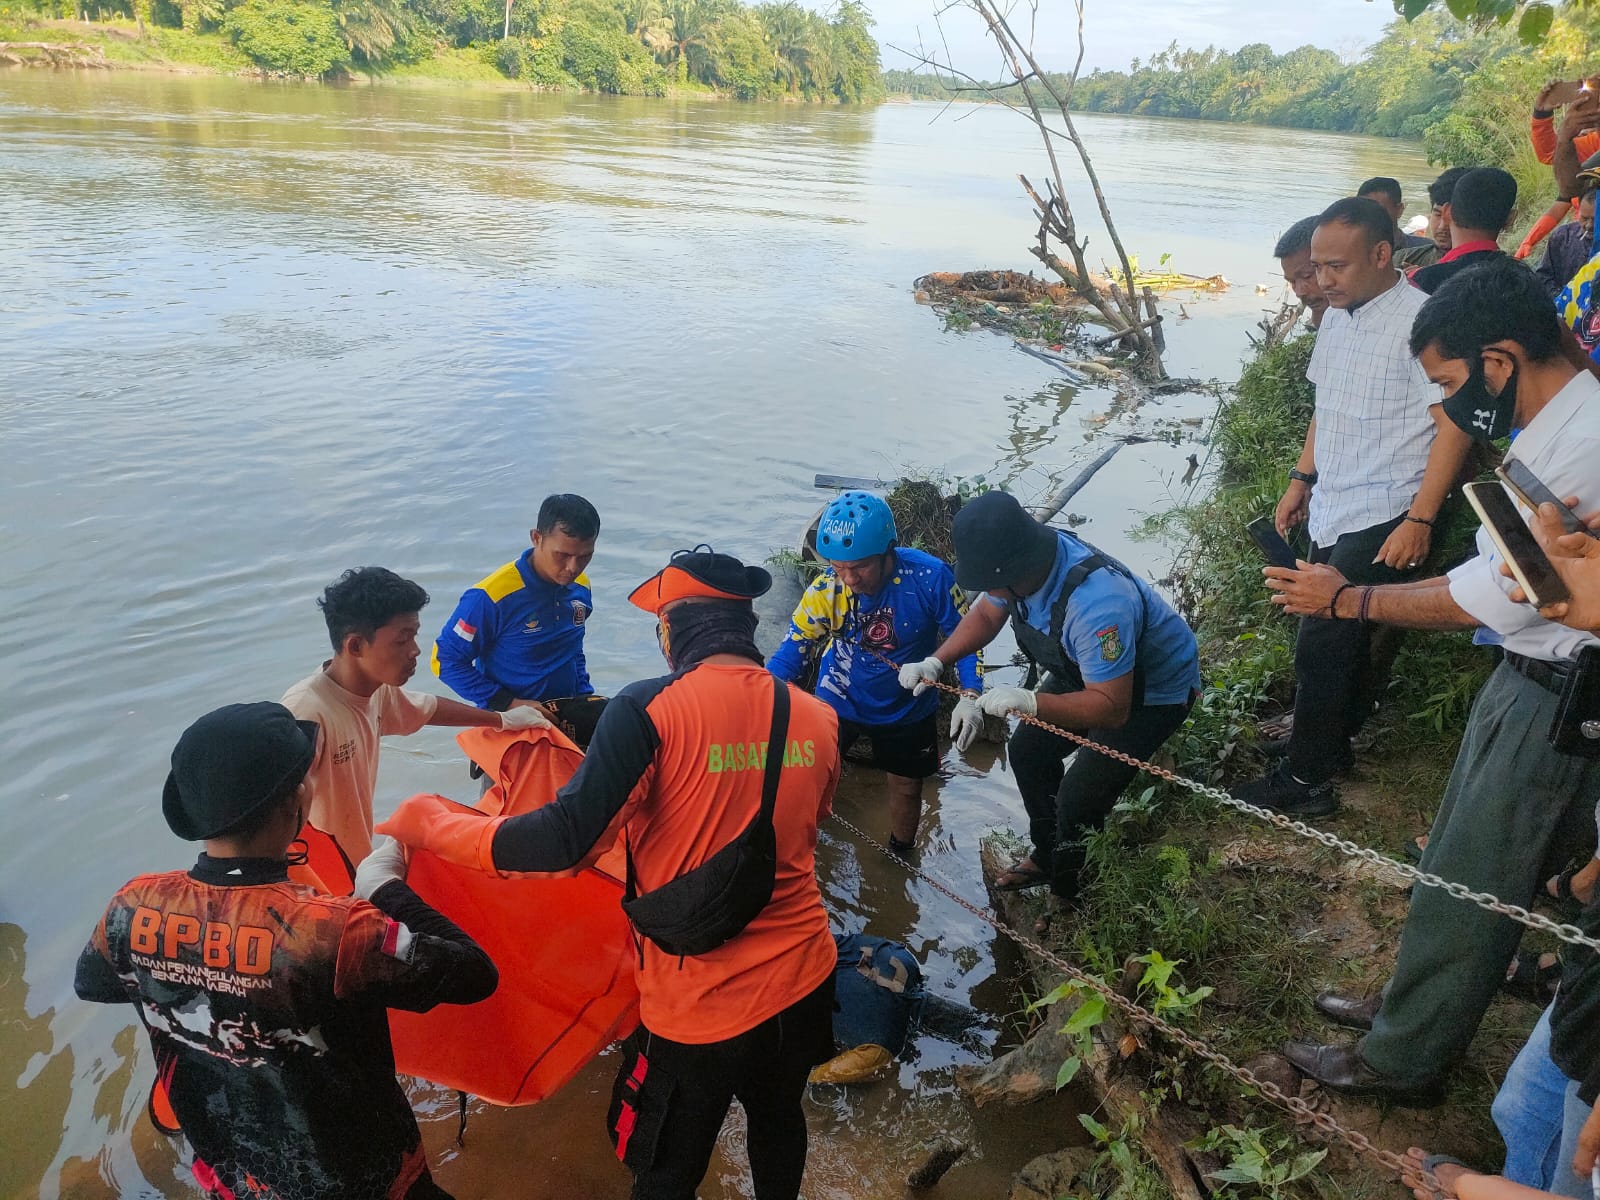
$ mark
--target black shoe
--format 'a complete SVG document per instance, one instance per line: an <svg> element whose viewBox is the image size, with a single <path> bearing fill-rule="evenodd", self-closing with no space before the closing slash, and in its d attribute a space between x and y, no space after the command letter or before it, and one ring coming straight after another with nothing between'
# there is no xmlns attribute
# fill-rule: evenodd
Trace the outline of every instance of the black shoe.
<svg viewBox="0 0 1600 1200"><path fill-rule="evenodd" d="M1314 1003L1317 1010L1336 1024L1369 1032L1382 1002L1382 992L1366 997L1352 998L1325 991L1317 996Z"/></svg>
<svg viewBox="0 0 1600 1200"><path fill-rule="evenodd" d="M1256 748L1265 757L1272 760L1286 759L1289 755L1292 734L1281 737L1259 742ZM1355 767L1355 754L1348 744L1336 756L1336 760L1333 766L1333 775L1338 776L1347 774Z"/></svg>
<svg viewBox="0 0 1600 1200"><path fill-rule="evenodd" d="M904 860L910 861L915 856L915 847L913 842L902 842L891 833L887 840L887 847L894 854Z"/></svg>
<svg viewBox="0 0 1600 1200"><path fill-rule="evenodd" d="M1229 789L1234 798L1259 807L1268 808L1292 817L1318 817L1330 815L1339 809L1339 796L1331 778L1315 784L1303 783L1289 773L1286 762L1279 762L1261 779Z"/></svg>
<svg viewBox="0 0 1600 1200"><path fill-rule="evenodd" d="M1357 1044L1336 1045L1291 1041L1283 1044L1282 1053L1301 1073L1329 1090L1345 1094L1377 1096L1406 1106L1429 1107L1442 1103L1445 1093L1442 1079L1436 1078L1420 1084L1403 1084L1382 1075L1365 1062Z"/></svg>

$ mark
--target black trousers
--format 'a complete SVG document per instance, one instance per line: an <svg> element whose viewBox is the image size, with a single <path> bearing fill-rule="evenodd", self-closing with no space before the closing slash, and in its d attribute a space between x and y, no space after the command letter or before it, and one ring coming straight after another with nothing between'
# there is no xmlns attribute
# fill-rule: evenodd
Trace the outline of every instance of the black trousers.
<svg viewBox="0 0 1600 1200"><path fill-rule="evenodd" d="M640 1028L625 1044L618 1089L634 1070L638 1052L648 1057L648 1070L640 1096L641 1119L635 1137L642 1136L647 1121L661 1120L646 1161L630 1162L635 1172L632 1200L694 1200L730 1105L737 1098L747 1115L747 1146L756 1200L797 1200L809 1145L802 1102L810 1069L833 1056L834 981L832 972L821 985L781 1012L747 1032L719 1042L696 1045L675 1042Z"/></svg>
<svg viewBox="0 0 1600 1200"><path fill-rule="evenodd" d="M1084 835L1100 827L1138 770L1031 724L1020 724L1009 740L1009 758L1029 819L1033 862L1050 877L1052 892L1066 900L1076 897L1085 858ZM1147 759L1184 723L1194 700L1176 704L1135 706L1128 721L1118 729L1086 729L1083 736L1135 757ZM1069 690L1053 676L1047 676L1039 691L1059 695ZM1064 760L1073 755L1070 767Z"/></svg>
<svg viewBox="0 0 1600 1200"><path fill-rule="evenodd" d="M1370 716L1374 702L1384 686L1401 638L1399 632L1370 626L1357 620L1308 617L1301 620L1295 651L1296 695L1288 761L1289 772L1306 783L1319 784L1334 774L1348 754L1350 741ZM1403 582L1415 576L1415 570L1400 571L1373 560L1389 535L1402 521L1404 516L1339 537L1331 546L1312 546L1311 562L1332 564L1351 583L1376 585ZM1345 593L1342 611L1350 611L1353 595Z"/></svg>

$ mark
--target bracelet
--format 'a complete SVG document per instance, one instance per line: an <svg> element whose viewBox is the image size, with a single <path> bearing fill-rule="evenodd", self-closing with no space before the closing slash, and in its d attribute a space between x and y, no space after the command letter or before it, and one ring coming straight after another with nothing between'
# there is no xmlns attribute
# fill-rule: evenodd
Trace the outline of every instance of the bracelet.
<svg viewBox="0 0 1600 1200"><path fill-rule="evenodd" d="M1436 528L1436 519L1431 519L1423 518L1407 514L1403 518L1403 522L1411 522L1421 524L1429 528L1430 530Z"/></svg>
<svg viewBox="0 0 1600 1200"><path fill-rule="evenodd" d="M1358 619L1363 623L1367 623L1369 619L1368 614L1372 595L1376 589L1372 584L1363 588L1360 601Z"/></svg>
<svg viewBox="0 0 1600 1200"><path fill-rule="evenodd" d="M1339 599L1345 591L1357 585L1345 581L1336 590L1331 599L1328 607L1329 619L1343 619L1339 618L1336 610Z"/></svg>
<svg viewBox="0 0 1600 1200"><path fill-rule="evenodd" d="M1315 484L1319 475L1315 470L1309 473L1300 471L1298 468L1292 468L1289 473L1289 479L1292 481L1299 481L1311 486Z"/></svg>

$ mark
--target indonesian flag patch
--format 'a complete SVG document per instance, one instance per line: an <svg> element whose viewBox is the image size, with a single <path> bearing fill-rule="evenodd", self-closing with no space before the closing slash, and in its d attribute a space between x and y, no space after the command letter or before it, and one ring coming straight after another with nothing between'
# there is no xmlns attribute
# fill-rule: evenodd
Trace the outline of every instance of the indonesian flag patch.
<svg viewBox="0 0 1600 1200"><path fill-rule="evenodd" d="M476 627L467 623L464 619L458 618L454 626L454 632L464 640L471 642L475 637L477 631Z"/></svg>

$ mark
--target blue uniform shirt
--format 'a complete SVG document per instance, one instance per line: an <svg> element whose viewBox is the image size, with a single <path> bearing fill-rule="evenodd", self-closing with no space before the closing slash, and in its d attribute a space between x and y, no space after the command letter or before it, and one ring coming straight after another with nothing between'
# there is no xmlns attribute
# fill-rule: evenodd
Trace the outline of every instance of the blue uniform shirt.
<svg viewBox="0 0 1600 1200"><path fill-rule="evenodd" d="M1182 704L1201 686L1195 635L1170 604L1142 579L1129 577L1104 567L1089 574L1071 595L1060 638L1067 655L1077 664L1086 682L1108 682L1132 671L1139 656L1144 660L1144 704L1149 705ZM1041 588L1023 601L1024 622L1041 633L1049 634L1052 610L1069 570L1095 551L1074 537L1058 533L1058 548L1053 569ZM989 595L987 601L1010 609L1010 603Z"/></svg>
<svg viewBox="0 0 1600 1200"><path fill-rule="evenodd" d="M958 624L966 608L949 566L935 556L914 549L896 547L897 563L880 592L874 595L857 594L840 582L830 567L805 590L792 618L790 631L767 665L781 679L794 680L817 654L821 654L816 695L834 708L841 718L865 725L890 725L923 720L938 707L938 693L931 689L916 697L898 684L898 666L928 657ZM981 690L981 668L977 654L955 663L962 687ZM862 647L873 649L898 665L892 666Z"/></svg>
<svg viewBox="0 0 1600 1200"><path fill-rule="evenodd" d="M483 708L502 710L514 699L543 700L591 694L594 690L587 674L583 650L584 627L594 604L587 577L581 574L573 584L563 586L544 581L533 568L531 547L513 562L505 564L464 594L436 640L431 664L436 675L463 698Z"/></svg>

